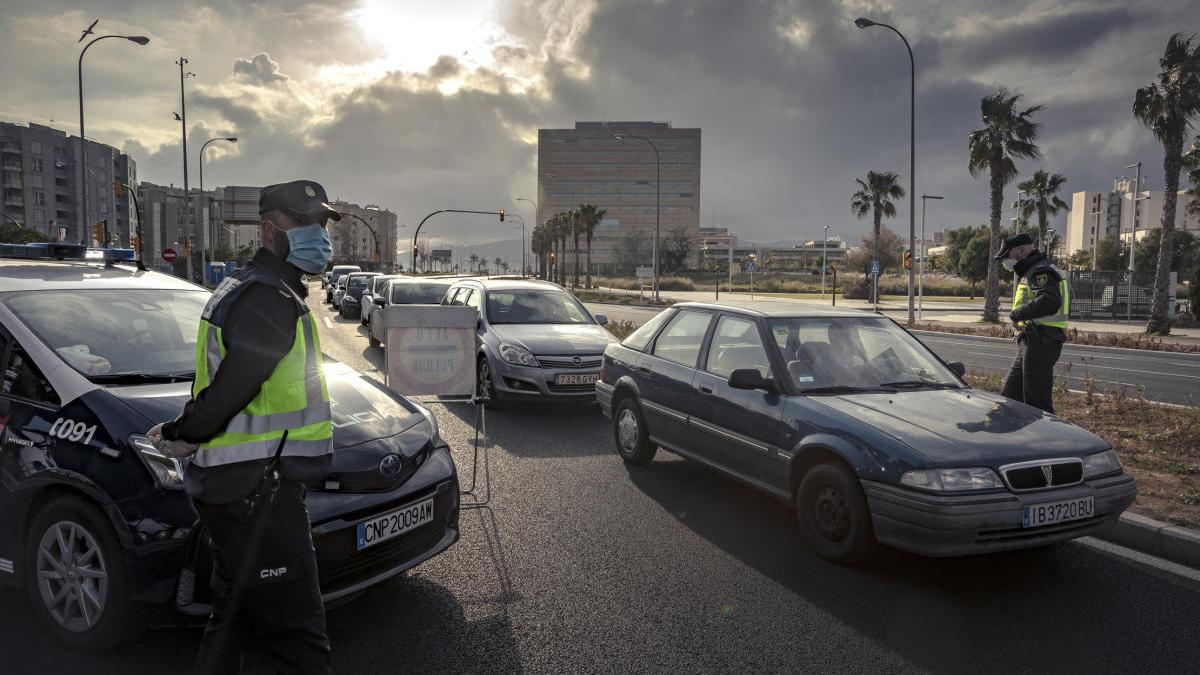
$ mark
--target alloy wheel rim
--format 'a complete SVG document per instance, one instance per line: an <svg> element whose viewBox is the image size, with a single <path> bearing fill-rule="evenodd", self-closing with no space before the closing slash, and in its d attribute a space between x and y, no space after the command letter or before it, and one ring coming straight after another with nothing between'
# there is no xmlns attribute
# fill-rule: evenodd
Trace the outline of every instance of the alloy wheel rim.
<svg viewBox="0 0 1200 675"><path fill-rule="evenodd" d="M631 453L635 450L639 433L638 424L635 413L629 409L625 409L622 413L618 422L618 437L621 448L626 454Z"/></svg>
<svg viewBox="0 0 1200 675"><path fill-rule="evenodd" d="M814 520L820 533L831 541L839 542L845 539L850 529L850 510L842 493L837 489L831 486L825 486L818 492L813 509Z"/></svg>
<svg viewBox="0 0 1200 675"><path fill-rule="evenodd" d="M39 543L36 560L37 583L44 606L59 625L72 632L83 632L93 628L102 616L106 603L108 588L108 577L106 563L97 540L86 528L72 521L59 521L46 530Z"/></svg>

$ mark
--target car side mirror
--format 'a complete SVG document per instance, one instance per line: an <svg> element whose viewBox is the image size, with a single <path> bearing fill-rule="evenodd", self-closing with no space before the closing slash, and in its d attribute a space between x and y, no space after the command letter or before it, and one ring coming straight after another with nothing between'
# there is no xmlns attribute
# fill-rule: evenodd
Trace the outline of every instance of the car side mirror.
<svg viewBox="0 0 1200 675"><path fill-rule="evenodd" d="M776 389L773 379L763 377L759 370L754 368L734 369L730 374L728 380L728 384L732 389L755 390L764 390L773 393Z"/></svg>
<svg viewBox="0 0 1200 675"><path fill-rule="evenodd" d="M374 297L373 300L374 304L378 306L384 306L386 303L386 298L382 297Z"/></svg>
<svg viewBox="0 0 1200 675"><path fill-rule="evenodd" d="M598 314L593 316L594 317L598 325L604 326L608 324L608 317L605 315Z"/></svg>
<svg viewBox="0 0 1200 675"><path fill-rule="evenodd" d="M966 370L965 365L961 362L957 361L953 361L946 364L951 371L956 374L960 378L965 376Z"/></svg>

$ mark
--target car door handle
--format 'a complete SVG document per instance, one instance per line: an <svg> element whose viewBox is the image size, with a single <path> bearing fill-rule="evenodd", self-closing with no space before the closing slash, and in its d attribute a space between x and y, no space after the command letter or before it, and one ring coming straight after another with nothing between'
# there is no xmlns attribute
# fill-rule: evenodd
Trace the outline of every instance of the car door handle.
<svg viewBox="0 0 1200 675"><path fill-rule="evenodd" d="M711 386L701 384L696 387L701 392L707 394L712 394L713 390Z"/></svg>
<svg viewBox="0 0 1200 675"><path fill-rule="evenodd" d="M648 366L643 365L639 365L638 367L637 365L637 370L643 373L647 374L651 373L651 368Z"/></svg>

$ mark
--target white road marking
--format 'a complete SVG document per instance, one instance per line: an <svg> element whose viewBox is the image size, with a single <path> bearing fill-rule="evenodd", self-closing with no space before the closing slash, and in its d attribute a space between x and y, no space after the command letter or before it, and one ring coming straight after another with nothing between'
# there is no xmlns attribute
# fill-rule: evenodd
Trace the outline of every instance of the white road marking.
<svg viewBox="0 0 1200 675"><path fill-rule="evenodd" d="M1200 582L1200 571L1183 565L1159 558L1115 544L1097 539L1093 537L1083 537L1074 541L1079 544L1114 556L1119 557L1197 582Z"/></svg>
<svg viewBox="0 0 1200 675"><path fill-rule="evenodd" d="M333 324L330 318L328 317L323 317L323 320L326 326L326 327L331 329L333 328Z"/></svg>

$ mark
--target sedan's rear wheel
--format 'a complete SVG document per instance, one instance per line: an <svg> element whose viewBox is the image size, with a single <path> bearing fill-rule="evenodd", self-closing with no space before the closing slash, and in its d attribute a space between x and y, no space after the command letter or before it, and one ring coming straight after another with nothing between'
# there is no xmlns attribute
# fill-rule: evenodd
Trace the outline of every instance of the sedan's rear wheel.
<svg viewBox="0 0 1200 675"><path fill-rule="evenodd" d="M855 564L869 558L876 546L870 514L863 492L854 476L839 463L825 462L810 469L801 482L796 499L796 509L801 533L805 539L821 557L843 564Z"/></svg>
<svg viewBox="0 0 1200 675"><path fill-rule="evenodd" d="M116 536L97 507L76 497L63 496L49 503L35 518L29 532L25 569L28 594L36 615L49 627L59 640L74 648L96 650L112 647L134 636L140 628L131 612L124 563Z"/></svg>
<svg viewBox="0 0 1200 675"><path fill-rule="evenodd" d="M652 461L657 451L657 447L650 439L641 409L634 397L626 396L619 401L614 412L614 437L618 453L625 462L636 465L646 465Z"/></svg>

